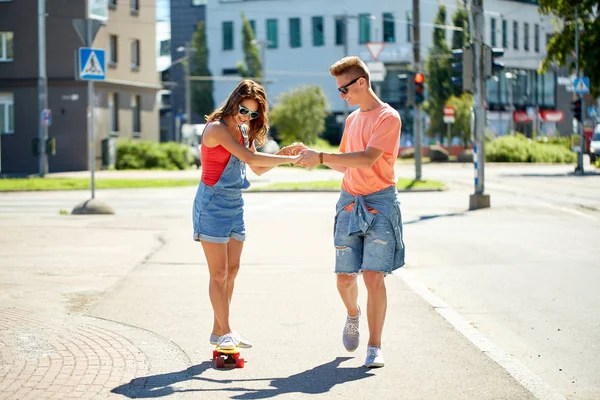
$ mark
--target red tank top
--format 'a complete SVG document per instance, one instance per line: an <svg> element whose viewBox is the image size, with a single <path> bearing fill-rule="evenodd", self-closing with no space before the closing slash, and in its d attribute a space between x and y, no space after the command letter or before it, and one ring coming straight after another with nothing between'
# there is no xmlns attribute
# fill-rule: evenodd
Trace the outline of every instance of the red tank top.
<svg viewBox="0 0 600 400"><path fill-rule="evenodd" d="M223 146L219 145L212 147L208 147L200 144L201 162L202 169L201 180L206 186L212 186L217 183L226 167L231 156L230 152L226 150ZM242 136L240 140L240 144L244 145L244 137ZM205 130L210 125L206 124Z"/></svg>

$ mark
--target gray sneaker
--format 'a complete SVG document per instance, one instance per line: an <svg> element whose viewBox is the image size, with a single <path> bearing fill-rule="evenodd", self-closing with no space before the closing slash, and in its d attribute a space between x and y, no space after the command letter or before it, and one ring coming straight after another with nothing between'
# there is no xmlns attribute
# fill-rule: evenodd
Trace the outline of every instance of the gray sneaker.
<svg viewBox="0 0 600 400"><path fill-rule="evenodd" d="M377 347L373 346L368 346L367 352L367 356L364 365L369 368L376 368L383 367L385 363L383 355L381 349Z"/></svg>
<svg viewBox="0 0 600 400"><path fill-rule="evenodd" d="M360 339L359 325L360 315L360 307L358 316L354 317L347 316L347 317L343 332L343 344L346 350L350 352L354 351L358 348Z"/></svg>
<svg viewBox="0 0 600 400"><path fill-rule="evenodd" d="M238 341L238 347L243 348L252 348L253 344L234 331L232 333L236 338ZM212 332L209 339L209 343L212 345L216 345L218 344L219 336L213 333Z"/></svg>

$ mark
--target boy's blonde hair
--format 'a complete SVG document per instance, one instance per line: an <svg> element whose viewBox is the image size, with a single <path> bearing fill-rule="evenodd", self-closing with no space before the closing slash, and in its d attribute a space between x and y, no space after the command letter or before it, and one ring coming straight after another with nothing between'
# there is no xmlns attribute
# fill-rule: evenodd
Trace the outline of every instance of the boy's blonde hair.
<svg viewBox="0 0 600 400"><path fill-rule="evenodd" d="M353 75L355 77L362 76L366 79L369 84L370 80L370 74L368 68L364 62L359 58L355 56L350 56L341 59L329 67L329 71L332 76L336 77L340 75L347 74Z"/></svg>

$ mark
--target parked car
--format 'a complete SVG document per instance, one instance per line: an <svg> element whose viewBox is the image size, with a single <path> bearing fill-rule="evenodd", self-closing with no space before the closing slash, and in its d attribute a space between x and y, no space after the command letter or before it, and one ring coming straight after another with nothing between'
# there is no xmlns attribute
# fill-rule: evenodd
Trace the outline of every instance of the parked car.
<svg viewBox="0 0 600 400"><path fill-rule="evenodd" d="M594 162L600 158L600 124L598 124L595 129L592 138L590 142L589 153L591 162Z"/></svg>
<svg viewBox="0 0 600 400"><path fill-rule="evenodd" d="M201 164L200 152L200 148L202 133L206 125L207 124L183 124L181 128L181 141L185 144L190 146L190 154L194 164L196 168L200 168Z"/></svg>

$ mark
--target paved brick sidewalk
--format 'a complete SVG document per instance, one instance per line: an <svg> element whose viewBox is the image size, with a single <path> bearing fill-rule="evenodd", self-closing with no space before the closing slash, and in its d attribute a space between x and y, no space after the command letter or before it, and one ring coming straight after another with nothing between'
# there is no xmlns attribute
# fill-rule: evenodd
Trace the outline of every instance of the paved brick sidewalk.
<svg viewBox="0 0 600 400"><path fill-rule="evenodd" d="M129 397L135 397L136 392L146 389L147 379L137 379L157 373L184 369L190 364L188 359L176 345L148 331L100 319L87 317L71 317L60 320L52 320L30 312L13 308L0 309L0 398L10 400L15 399L60 399L73 398L88 399L114 397L119 395L110 395L111 389L120 388L120 394L127 393Z"/></svg>

